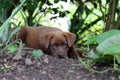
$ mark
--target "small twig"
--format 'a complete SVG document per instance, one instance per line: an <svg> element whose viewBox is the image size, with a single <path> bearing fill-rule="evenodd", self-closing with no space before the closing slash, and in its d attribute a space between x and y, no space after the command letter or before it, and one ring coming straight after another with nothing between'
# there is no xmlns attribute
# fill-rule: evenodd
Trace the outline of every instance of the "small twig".
<svg viewBox="0 0 120 80"><path fill-rule="evenodd" d="M28 47L24 47L21 49L26 50L35 50L32 48Z"/></svg>
<svg viewBox="0 0 120 80"><path fill-rule="evenodd" d="M17 54L21 54L22 50L23 45L22 47L22 41L20 39L19 46Z"/></svg>

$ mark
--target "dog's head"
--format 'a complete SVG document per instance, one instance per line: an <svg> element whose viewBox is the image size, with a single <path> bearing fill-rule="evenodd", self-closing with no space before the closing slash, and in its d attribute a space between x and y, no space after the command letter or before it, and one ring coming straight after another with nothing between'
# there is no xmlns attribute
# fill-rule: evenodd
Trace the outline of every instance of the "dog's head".
<svg viewBox="0 0 120 80"><path fill-rule="evenodd" d="M57 32L53 32L43 35L44 36L40 37L39 42L40 40L40 45L51 53L53 56L61 58L65 58L68 57L67 53L69 49L74 43L76 39L76 38L75 34L68 32L63 32L59 31L61 32L55 31Z"/></svg>

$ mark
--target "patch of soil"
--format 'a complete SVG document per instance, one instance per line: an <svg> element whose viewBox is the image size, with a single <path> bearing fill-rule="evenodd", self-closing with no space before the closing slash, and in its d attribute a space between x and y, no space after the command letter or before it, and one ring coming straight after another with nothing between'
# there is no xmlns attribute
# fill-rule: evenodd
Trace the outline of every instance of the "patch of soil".
<svg viewBox="0 0 120 80"><path fill-rule="evenodd" d="M29 49L27 50L23 50L21 54L22 55L14 56L8 52L4 54L0 54L0 70L1 68L0 75L0 80L118 80L119 73L110 71L110 72L105 73L101 74L91 72L85 69L82 65L78 60L68 59L61 59L46 55L42 55L40 59L34 60L31 55L32 51L31 48L29 51Z"/></svg>

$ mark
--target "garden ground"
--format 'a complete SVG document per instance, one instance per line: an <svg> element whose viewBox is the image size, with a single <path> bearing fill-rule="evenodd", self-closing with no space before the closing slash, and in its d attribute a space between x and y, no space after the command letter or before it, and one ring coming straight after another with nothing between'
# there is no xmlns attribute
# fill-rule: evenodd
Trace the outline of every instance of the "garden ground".
<svg viewBox="0 0 120 80"><path fill-rule="evenodd" d="M36 59L35 61L31 55L32 51L31 49L25 49L27 50L23 50L21 55L13 56L13 54L9 54L9 52L7 52L4 54L0 54L0 65L1 69L0 76L0 80L119 80L118 77L119 77L119 73L110 71L105 73L99 74L101 73L94 73L89 71L83 67L81 63L77 60L69 59L61 59L46 55L42 55L40 59ZM99 66L98 67L99 69Z"/></svg>

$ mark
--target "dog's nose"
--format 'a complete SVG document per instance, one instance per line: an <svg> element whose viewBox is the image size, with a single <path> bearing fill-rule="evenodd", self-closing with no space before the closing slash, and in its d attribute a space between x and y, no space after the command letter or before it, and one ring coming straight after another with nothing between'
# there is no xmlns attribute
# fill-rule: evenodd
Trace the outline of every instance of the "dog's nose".
<svg viewBox="0 0 120 80"><path fill-rule="evenodd" d="M65 58L65 56L61 53L59 53L58 56L60 58Z"/></svg>
<svg viewBox="0 0 120 80"><path fill-rule="evenodd" d="M60 58L64 58L64 56L63 55L59 53L58 56Z"/></svg>
<svg viewBox="0 0 120 80"><path fill-rule="evenodd" d="M61 59L66 57L59 55L59 59L60 57Z"/></svg>

